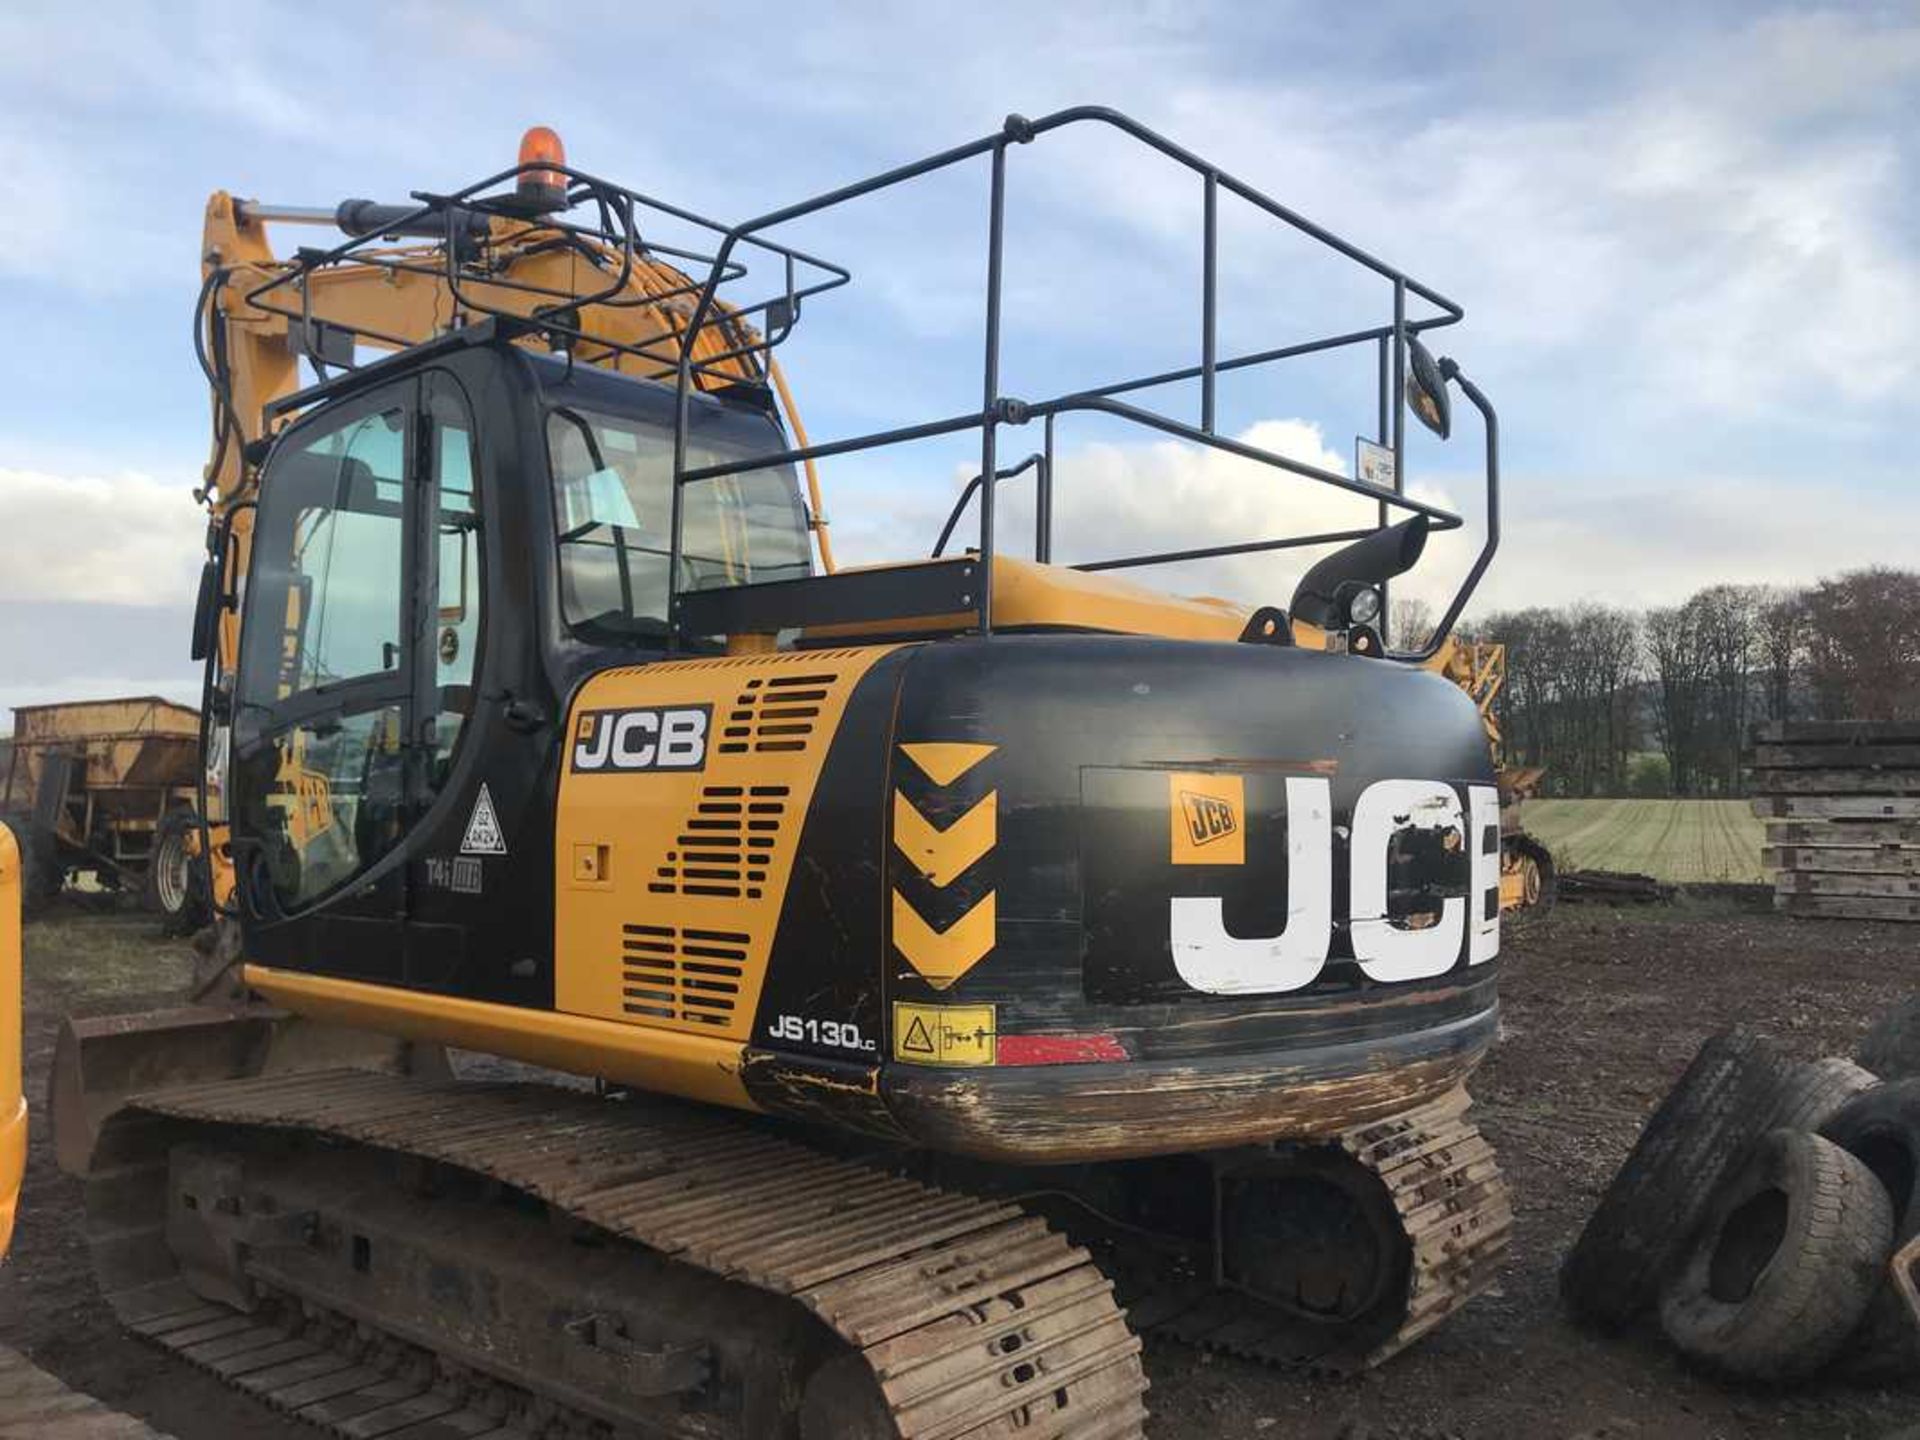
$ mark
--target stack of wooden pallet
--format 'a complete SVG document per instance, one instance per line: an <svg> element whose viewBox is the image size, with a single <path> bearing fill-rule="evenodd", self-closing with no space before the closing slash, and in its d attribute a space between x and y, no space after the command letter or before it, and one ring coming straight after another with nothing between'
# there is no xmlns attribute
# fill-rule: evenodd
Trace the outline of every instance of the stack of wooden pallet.
<svg viewBox="0 0 1920 1440"><path fill-rule="evenodd" d="M1794 915L1920 921L1920 722L1832 722L1768 722L1755 728L1750 775L1754 811L1768 823L1764 864L1775 873L1776 907Z"/></svg>

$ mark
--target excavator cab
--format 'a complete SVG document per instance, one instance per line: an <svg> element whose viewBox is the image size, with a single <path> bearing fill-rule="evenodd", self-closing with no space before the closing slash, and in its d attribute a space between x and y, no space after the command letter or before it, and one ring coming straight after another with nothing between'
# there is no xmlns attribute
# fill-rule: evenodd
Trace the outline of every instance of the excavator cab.
<svg viewBox="0 0 1920 1440"><path fill-rule="evenodd" d="M338 955L329 973L408 980L490 998L547 1000L550 964L527 976L514 968L551 950L552 847L536 817L550 806L559 701L594 667L657 660L667 650L674 421L672 391L500 342L476 325L426 359L409 353L336 380L278 435L261 469L232 706L230 797L238 897L252 956ZM812 572L810 537L793 467L778 464L688 497L678 572L682 591L803 579ZM766 406L703 396L690 408L689 454L714 464L779 448L784 437Z"/></svg>

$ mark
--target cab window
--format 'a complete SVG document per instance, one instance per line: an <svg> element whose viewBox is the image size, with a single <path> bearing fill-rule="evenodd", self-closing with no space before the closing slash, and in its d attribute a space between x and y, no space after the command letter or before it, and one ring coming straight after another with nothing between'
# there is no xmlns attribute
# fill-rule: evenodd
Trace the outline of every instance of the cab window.
<svg viewBox="0 0 1920 1440"><path fill-rule="evenodd" d="M247 590L236 725L235 784L240 835L253 850L255 897L290 912L347 883L393 847L406 825L405 763L410 655L405 584L411 404L396 404L362 412L296 440L270 460L263 482Z"/></svg>
<svg viewBox="0 0 1920 1440"><path fill-rule="evenodd" d="M653 422L564 406L550 413L547 429L559 550L563 614L570 628L601 640L658 639L666 634L673 444L672 430ZM790 466L761 468L689 486L685 491L680 588L690 590L804 577L811 572L806 518ZM688 466L695 468L742 459L771 447L772 431L757 446L715 435L689 437Z"/></svg>

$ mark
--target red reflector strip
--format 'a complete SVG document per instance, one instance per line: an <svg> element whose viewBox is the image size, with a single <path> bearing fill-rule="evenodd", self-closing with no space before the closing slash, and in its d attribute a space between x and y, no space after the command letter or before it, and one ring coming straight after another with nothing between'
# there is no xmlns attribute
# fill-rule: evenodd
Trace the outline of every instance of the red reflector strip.
<svg viewBox="0 0 1920 1440"><path fill-rule="evenodd" d="M1068 1064L1124 1061L1130 1057L1116 1036L1110 1033L1055 1035L1009 1035L1002 1033L997 1038L997 1063L1002 1066Z"/></svg>

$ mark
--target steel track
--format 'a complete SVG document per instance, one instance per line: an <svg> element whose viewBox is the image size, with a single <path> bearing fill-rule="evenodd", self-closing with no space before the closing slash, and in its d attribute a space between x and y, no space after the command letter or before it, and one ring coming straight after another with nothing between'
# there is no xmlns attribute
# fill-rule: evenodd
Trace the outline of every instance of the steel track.
<svg viewBox="0 0 1920 1440"><path fill-rule="evenodd" d="M140 1096L134 1112L204 1125L305 1131L454 1166L535 1196L573 1219L691 1266L792 1300L826 1323L870 1367L901 1440L955 1440L1017 1433L1025 1440L1122 1440L1143 1435L1145 1382L1139 1348L1106 1278L1083 1251L1018 1207L932 1189L777 1139L718 1111L645 1097L618 1104L541 1085L431 1082L360 1071L333 1071L178 1089ZM356 1359L350 1352L207 1303L181 1310L165 1277L108 1292L127 1325L303 1417L352 1436L469 1436L483 1414L466 1415L433 1372L400 1346L402 1376L358 1374L343 1365L328 1378L305 1372L290 1393L264 1362L311 1366ZM118 1137L110 1124L102 1143L125 1165L164 1163L164 1156L138 1153L137 1124Z"/></svg>
<svg viewBox="0 0 1920 1440"><path fill-rule="evenodd" d="M1362 1347L1244 1292L1166 1276L1137 1290L1123 1312L1109 1280L1083 1250L1016 1205L937 1189L779 1139L725 1113L647 1096L616 1103L540 1085L432 1082L353 1070L221 1083L143 1095L107 1127L101 1149L113 1163L92 1184L165 1163L164 1147L181 1132L158 1121L307 1132L450 1165L534 1196L579 1223L799 1304L830 1326L870 1370L902 1440L960 1440L1017 1433L1025 1440L1120 1440L1145 1434L1144 1378L1136 1329L1273 1365L1337 1374L1374 1366L1418 1339L1488 1283L1511 1234L1511 1207L1490 1147L1465 1118L1466 1092L1339 1136L1339 1145L1383 1180L1412 1250L1403 1311L1389 1334ZM174 1277L113 1284L125 1265L97 1264L122 1323L270 1403L344 1436L437 1440L607 1433L604 1420L516 1387L295 1294L261 1318L201 1299ZM166 1246L159 1215L145 1229L120 1225L95 1236L97 1253Z"/></svg>

